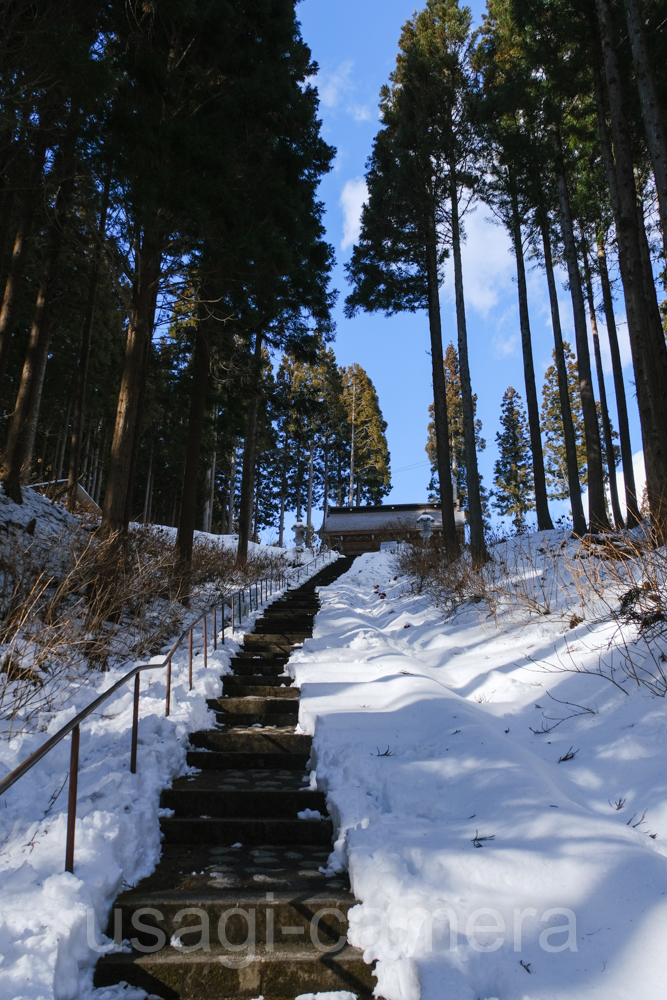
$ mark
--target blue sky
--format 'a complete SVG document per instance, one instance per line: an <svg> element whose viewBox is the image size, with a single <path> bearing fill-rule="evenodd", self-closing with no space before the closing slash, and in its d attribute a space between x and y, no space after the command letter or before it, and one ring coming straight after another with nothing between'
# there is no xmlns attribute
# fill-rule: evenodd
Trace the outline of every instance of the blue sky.
<svg viewBox="0 0 667 1000"><path fill-rule="evenodd" d="M391 459L393 490L387 502L420 502L426 498L429 469L424 450L432 392L427 315L422 313L392 317L362 314L349 321L342 314L342 303L347 292L343 266L353 247L364 190L365 163L378 127L378 95L393 69L401 26L415 9L415 0L302 0L297 9L303 36L319 66L318 84L323 137L337 149L334 168L321 184L320 195L325 204L327 233L338 258L333 283L339 290L335 351L339 364L359 363L365 368L376 387L385 419ZM487 447L480 457L480 469L487 487L491 487L500 404L505 389L512 384L525 399L520 343L514 260L504 231L490 221L490 210L482 205L465 220L467 241L463 257L472 380ZM539 394L553 346L546 279L536 267L529 274L529 305ZM452 269L448 270L442 292L444 344L456 339ZM573 341L572 308L562 274L560 283L561 315L566 338ZM630 366L625 371L630 404L633 452L641 448ZM475 25L480 23L485 5L476 0L471 5ZM625 363L631 360L624 326L620 327ZM611 407L616 405L610 374L606 384ZM606 368L611 372L607 349Z"/></svg>

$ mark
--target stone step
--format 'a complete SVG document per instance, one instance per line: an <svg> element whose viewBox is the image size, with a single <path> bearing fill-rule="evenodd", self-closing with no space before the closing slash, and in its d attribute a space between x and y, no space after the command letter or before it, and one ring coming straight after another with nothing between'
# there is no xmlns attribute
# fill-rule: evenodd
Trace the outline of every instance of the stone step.
<svg viewBox="0 0 667 1000"><path fill-rule="evenodd" d="M278 818L263 819L254 817L210 818L161 818L160 825L166 843L186 845L207 844L230 845L236 843L257 845L267 843L287 845L296 844L331 845L333 829L330 817L319 821Z"/></svg>
<svg viewBox="0 0 667 1000"><path fill-rule="evenodd" d="M261 636L279 634L292 634L297 633L301 634L300 642L305 637L312 637L313 623L313 619L309 620L292 621L280 618L259 623L252 633L255 636Z"/></svg>
<svg viewBox="0 0 667 1000"><path fill-rule="evenodd" d="M291 700L298 700L300 693L300 689L295 687L280 687L266 683L253 683L249 684L239 683L229 684L225 677L223 688L225 695L224 701L228 701L232 697L237 698L260 697L268 699ZM267 682L272 678L259 677L260 681ZM234 678L236 682L240 678Z"/></svg>
<svg viewBox="0 0 667 1000"><path fill-rule="evenodd" d="M289 658L289 652L276 652L269 650L254 650L250 651L241 649L231 657L231 662L253 660L266 662L269 665L275 665L285 663Z"/></svg>
<svg viewBox="0 0 667 1000"><path fill-rule="evenodd" d="M266 653L272 653L277 661L278 657L282 657L282 663L286 662L295 646L301 646L308 636L293 640L286 638L274 638L268 635L259 635L254 637L252 644L246 641L244 652L247 656L240 656L241 659L250 659L257 654Z"/></svg>
<svg viewBox="0 0 667 1000"><path fill-rule="evenodd" d="M289 766L303 769L307 767L310 754L285 753L253 752L219 752L207 750L188 750L187 755L187 761L188 765L204 770L220 770L230 768L242 770L259 768L274 769L284 768L286 763L285 758L289 756Z"/></svg>
<svg viewBox="0 0 667 1000"><path fill-rule="evenodd" d="M296 725L298 717L298 707L295 713L290 712L291 702L283 702L286 711L279 713L266 713L261 711L238 713L216 711L216 720L219 726L244 728L254 726L278 727L282 728Z"/></svg>
<svg viewBox="0 0 667 1000"><path fill-rule="evenodd" d="M238 715L245 714L255 714L259 713L263 715L282 714L298 715L298 693L294 702L294 695L290 701L283 697L279 697L272 691L270 697L255 695L240 697L233 696L207 700L208 707L219 713L230 713Z"/></svg>
<svg viewBox="0 0 667 1000"><path fill-rule="evenodd" d="M312 634L310 631L289 632L263 633L251 633L244 638L244 648L249 652L253 652L256 647L264 647L267 643L271 645L276 645L283 644L288 646L301 643Z"/></svg>
<svg viewBox="0 0 667 1000"><path fill-rule="evenodd" d="M219 752L263 753L282 754L287 758L292 754L310 754L312 737L306 734L295 734L292 728L284 729L208 730L202 730L191 734L189 738L191 747ZM294 766L289 761L282 766L288 768Z"/></svg>
<svg viewBox="0 0 667 1000"><path fill-rule="evenodd" d="M319 811L322 815L326 815L326 801L324 793L310 790L301 770L277 770L272 773L266 770L254 769L240 775L234 768L220 772L209 771L176 779L171 788L161 791L160 807L174 810L177 817L212 818L258 817L296 819L297 813L306 809Z"/></svg>
<svg viewBox="0 0 667 1000"><path fill-rule="evenodd" d="M227 819L239 817L246 819L264 818L269 819L297 819L297 813L307 809L315 810L326 816L326 799L322 792L300 791L289 792L281 791L271 791L235 790L230 786L222 796L214 796L202 791L190 791L183 789L167 789L162 792L160 801L161 807L175 810L177 818L190 817L194 818ZM204 772L204 774L213 774L216 772ZM301 822L318 822L304 820Z"/></svg>
<svg viewBox="0 0 667 1000"><path fill-rule="evenodd" d="M306 993L349 991L360 997L370 997L375 984L371 967L365 964L361 952L346 944L340 950L327 952L312 948L302 951L275 952L260 948L248 953L223 949L220 945L209 952L201 950L184 954L176 948L166 947L153 954L127 953L111 954L100 959L95 970L94 983L96 987L108 986L123 981L148 993L172 1000L183 998L190 1000L221 1000L232 997L247 1000L261 996L266 1000L284 1000Z"/></svg>
<svg viewBox="0 0 667 1000"><path fill-rule="evenodd" d="M225 687L230 691L243 687L259 686L264 687L271 686L272 690L283 691L282 684L288 690L294 682L292 677L286 675L280 676L273 676L260 673L256 674L246 674L242 676L228 675L223 675L221 678ZM299 691L298 687L292 690Z"/></svg>
<svg viewBox="0 0 667 1000"><path fill-rule="evenodd" d="M110 917L109 937L118 937L117 921L120 917L123 940L136 936L144 946L152 943L150 932L141 933L131 920L137 910L151 908L157 912L144 917L145 923L164 931L168 940L180 926L198 922L196 915L181 914L182 908L195 907L206 911L213 935L221 915L234 905L253 910L257 944L266 946L272 933L277 948L303 947L303 940L310 941L312 924L320 940L334 943L347 931L346 914L356 901L350 891L347 876L341 874L328 879L320 870L326 865L330 851L321 845L259 845L255 847L219 847L202 845L189 848L165 844L158 868L135 888L129 888L119 895L114 906L119 912ZM247 925L242 917L228 914L226 937L231 944L242 944L247 936ZM305 933L284 933L283 928L303 927Z"/></svg>
<svg viewBox="0 0 667 1000"><path fill-rule="evenodd" d="M250 658L236 661L232 658L231 665L237 676L256 675L261 674L267 677L273 677L280 678L286 682L288 675L284 673L288 657L285 657L282 662L277 662L273 665L268 661Z"/></svg>
<svg viewBox="0 0 667 1000"><path fill-rule="evenodd" d="M315 597L314 599L306 600L298 600L294 599L274 602L264 611L263 618L270 619L274 616L279 615L285 615L292 616L297 615L312 616L316 615L320 608L320 603L319 598Z"/></svg>
<svg viewBox="0 0 667 1000"><path fill-rule="evenodd" d="M185 853L182 848L166 845L161 865L162 877L149 876L135 889L128 889L117 897L107 930L109 936L127 940L135 937L144 947L153 945L158 937L153 930L141 930L141 925L163 931L167 941L180 929L184 945L197 942L195 936L182 933L184 927L202 924L202 913L183 913L184 909L198 909L208 917L212 945L223 943L218 936L218 921L225 914L225 936L230 945L244 945L248 934L247 919L241 914L229 913L229 908L240 907L251 913L255 931L255 943L261 947L273 944L279 950L301 949L315 941L331 946L347 933L347 913L356 902L344 878L327 879L319 870L326 862L327 852L304 845L300 852L272 846L270 860L266 848L199 848ZM228 863L230 855L246 855L246 862L240 866ZM165 868L173 870L173 877L165 880ZM281 861L285 854L289 855L286 871ZM141 909L152 913L137 914ZM174 870L174 861L181 870Z"/></svg>

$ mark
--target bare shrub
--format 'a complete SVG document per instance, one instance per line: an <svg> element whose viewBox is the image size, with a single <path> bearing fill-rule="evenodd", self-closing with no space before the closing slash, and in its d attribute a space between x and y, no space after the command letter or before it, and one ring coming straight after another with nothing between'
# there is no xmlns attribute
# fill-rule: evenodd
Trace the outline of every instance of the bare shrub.
<svg viewBox="0 0 667 1000"><path fill-rule="evenodd" d="M481 601L485 595L485 577L483 571L473 569L469 552L466 548L457 560L450 559L442 537L432 536L426 545L404 543L399 548L395 558L396 569L401 574L407 576L414 593L426 593L437 608L449 616L468 600Z"/></svg>
<svg viewBox="0 0 667 1000"><path fill-rule="evenodd" d="M192 565L186 581L177 563L171 534L149 526L134 527L122 546L114 538L100 543L91 530L93 523L48 539L27 539L25 531L9 532L2 538L0 580L0 722L3 731L16 732L31 722L42 709L62 706L93 672L107 669L125 661L155 654L194 617L217 599L222 603L234 590L284 570L284 561L277 555L252 555L241 572L235 566L235 551L206 538L195 538Z"/></svg>

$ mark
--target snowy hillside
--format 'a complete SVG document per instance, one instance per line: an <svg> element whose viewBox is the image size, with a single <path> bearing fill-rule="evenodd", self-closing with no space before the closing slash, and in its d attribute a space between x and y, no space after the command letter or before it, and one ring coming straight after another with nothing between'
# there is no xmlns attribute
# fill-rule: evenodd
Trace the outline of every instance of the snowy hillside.
<svg viewBox="0 0 667 1000"><path fill-rule="evenodd" d="M572 623L573 601L562 577L555 579L551 551L563 544L563 535L555 532L494 548L495 558L510 561L520 547L526 578L532 574L552 596L552 614L521 626L509 615L498 623L486 618L486 603L470 604L445 625L423 598L408 594L404 577L397 580L392 555L364 555L325 593L314 636L292 659L291 668L302 691L300 725L315 736L318 786L327 790L329 809L341 828L330 866L349 866L354 893L364 902L352 912L351 942L366 949L367 960L378 959L379 993L388 1000L577 1000L596 996L608 1000L663 996L667 969L667 778L665 701L624 676L617 687L603 678L574 673L547 673L545 664L595 669L610 626Z"/></svg>

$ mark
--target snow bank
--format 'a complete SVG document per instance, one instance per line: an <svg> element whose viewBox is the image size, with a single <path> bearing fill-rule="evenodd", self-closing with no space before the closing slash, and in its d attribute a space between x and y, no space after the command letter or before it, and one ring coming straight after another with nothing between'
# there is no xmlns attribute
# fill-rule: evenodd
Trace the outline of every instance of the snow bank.
<svg viewBox="0 0 667 1000"><path fill-rule="evenodd" d="M243 632L226 630L226 642L215 651L209 622L207 670L204 665L202 629L195 630L192 687L189 691L187 642L183 644L172 660L171 715L165 719L166 669L142 672L137 774L130 773L133 682L122 689L81 725L74 875L64 872L70 739L66 738L0 798L0 1000L76 1000L82 998L137 1000L146 996L143 991L121 987L92 991L92 971L99 954L113 946L102 933L113 901L123 885L131 885L152 872L160 856L159 795L177 776L187 772L186 753L190 731L215 726L215 716L205 701L221 693L221 675L230 672L229 661L243 640ZM130 670L131 663L121 668L91 675L88 684L72 676L73 692L65 708L41 713L31 731L0 740L0 779L7 775L69 720ZM71 526L67 512L55 506L54 533ZM15 509L26 524L34 514L30 505L31 491L25 490L26 504ZM39 496L34 507L44 525L45 500ZM242 621L249 632L262 607Z"/></svg>
<svg viewBox="0 0 667 1000"><path fill-rule="evenodd" d="M359 556L348 573L320 593L323 605L314 634L291 658L290 669L301 688L300 727L313 735L318 787L325 790L339 835L328 869L349 868L353 890L362 903L351 911L350 941L365 950L366 961L378 960L378 994L390 1000L577 1000L596 996L608 1000L662 996L667 971L667 763L665 756L667 713L664 700L626 683L627 693L600 678L578 674L546 674L542 665L568 646L574 665L595 666L591 638L604 639L604 626L569 627L562 615L540 617L523 627L498 628L484 619L484 604L472 605L444 625L423 597L410 595L389 554ZM552 561L539 555L564 539L555 532L533 537L524 572L543 582L562 611L573 601L562 573L554 584ZM542 736L532 732L559 718L566 720ZM516 543L509 542L495 553L508 560Z"/></svg>

